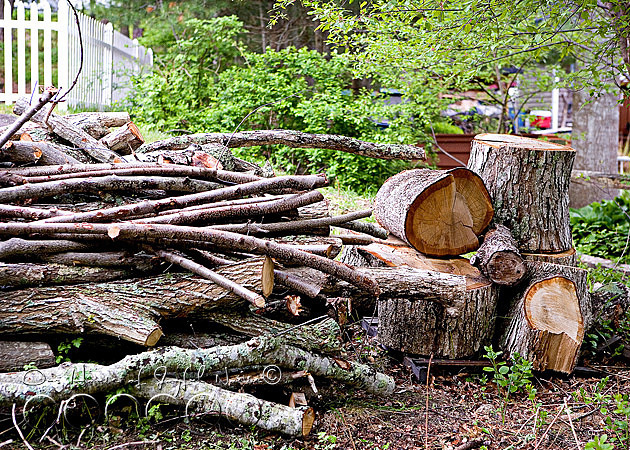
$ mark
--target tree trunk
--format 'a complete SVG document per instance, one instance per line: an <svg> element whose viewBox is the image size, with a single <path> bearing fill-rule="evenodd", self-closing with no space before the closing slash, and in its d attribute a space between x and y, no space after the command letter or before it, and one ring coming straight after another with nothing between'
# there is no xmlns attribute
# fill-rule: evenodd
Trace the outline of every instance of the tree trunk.
<svg viewBox="0 0 630 450"><path fill-rule="evenodd" d="M387 180L379 190L374 202L374 214L376 219L384 228L425 254L436 256L457 255L477 249L479 242L477 237L488 225L492 217L492 206L482 180L472 172L463 168L446 171L437 171L426 169L418 169L401 172Z"/></svg>
<svg viewBox="0 0 630 450"><path fill-rule="evenodd" d="M575 169L592 171L613 174L617 173L618 133L619 116L618 93L604 93L597 97L590 97L587 88L573 93L573 114L572 145L576 152ZM620 192L614 188L601 188L573 183L570 190L571 207L578 208L596 201L614 198Z"/></svg>
<svg viewBox="0 0 630 450"><path fill-rule="evenodd" d="M480 175L488 188L495 211L494 222L506 226L517 241L519 250L534 253L561 252L572 248L572 242L568 204L568 190L575 151L569 148L543 141L508 135L480 134L473 141L468 167Z"/></svg>
<svg viewBox="0 0 630 450"><path fill-rule="evenodd" d="M51 367L55 365L55 357L49 345L43 342L0 341L0 372L20 371L24 370L24 366L30 364L34 365L39 369Z"/></svg>
<svg viewBox="0 0 630 450"><path fill-rule="evenodd" d="M516 246L517 245L509 230L504 225L496 225L496 227L487 232L484 238L484 242L480 247L477 252L470 260L472 265L478 267L485 276L493 282L500 285L511 286L519 283L526 274L526 267L522 257Z"/></svg>
<svg viewBox="0 0 630 450"><path fill-rule="evenodd" d="M273 364L280 367L308 371L314 376L322 376L348 384L378 395L391 395L395 388L395 382L391 377L378 372L369 366L341 359L322 356L283 343L283 336L260 336L244 343L229 346L187 350L175 347L163 347L158 351L150 351L128 356L109 366L88 363L68 364L39 371L31 376L37 380L55 380L42 383L33 382L25 372L0 374L0 405L23 404L35 395L48 395L55 401L66 399L77 393L91 394L110 391L129 385L130 380L136 381L152 377L156 370L164 370L171 373L175 372L181 380L184 370L190 373L206 373L228 369Z"/></svg>
<svg viewBox="0 0 630 450"><path fill-rule="evenodd" d="M587 272L583 269L540 262L528 262L528 282L501 295L513 299L505 326L505 330L501 339L501 346L507 356L517 353L533 363L535 370L551 370L570 374L577 363L579 352L585 333L593 319L591 300L586 281Z"/></svg>
<svg viewBox="0 0 630 450"><path fill-rule="evenodd" d="M382 272L381 295L378 300L378 314L379 320L378 341L391 348L415 354L454 358L470 357L489 342L494 332L498 289L482 276L479 271L462 258L444 259L428 258L399 241L390 239L387 244L374 244L357 248L370 265L387 265L387 268L361 268L379 281L377 274ZM408 285L394 283L398 280L407 280Z"/></svg>

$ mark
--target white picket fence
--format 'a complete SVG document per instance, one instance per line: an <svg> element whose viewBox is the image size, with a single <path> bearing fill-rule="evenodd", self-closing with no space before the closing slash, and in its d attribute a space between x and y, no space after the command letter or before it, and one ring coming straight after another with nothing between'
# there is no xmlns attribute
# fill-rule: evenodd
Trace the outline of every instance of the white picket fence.
<svg viewBox="0 0 630 450"><path fill-rule="evenodd" d="M22 96L31 94L36 86L55 86L64 91L70 87L81 65L79 33L74 14L65 0L59 1L56 19L47 0L29 3L15 2L16 19L11 18L9 3L5 0L4 17L0 17L0 27L3 31L4 63L0 68L0 83L5 85L0 90L0 102L12 103ZM83 67L76 86L68 95L66 104L58 105L62 110L68 105L104 109L127 96L130 86L129 77L150 69L153 64L152 50L139 45L137 40L132 40L113 29L112 24L103 24L79 12L79 22L83 46ZM30 9L29 19L25 12ZM14 74L14 65L18 68Z"/></svg>

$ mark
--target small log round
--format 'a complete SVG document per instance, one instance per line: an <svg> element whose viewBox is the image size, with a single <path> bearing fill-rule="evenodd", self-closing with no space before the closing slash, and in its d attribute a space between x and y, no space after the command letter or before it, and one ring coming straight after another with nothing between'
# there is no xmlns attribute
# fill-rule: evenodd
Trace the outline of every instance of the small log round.
<svg viewBox="0 0 630 450"><path fill-rule="evenodd" d="M482 180L474 173L464 168L460 168L447 171L424 169L416 169L402 172L388 179L378 192L374 204L374 214L376 219L384 228L425 254L433 256L458 255L477 249L479 242L477 237L490 223L493 213L491 202Z"/></svg>
<svg viewBox="0 0 630 450"><path fill-rule="evenodd" d="M517 242L519 250L534 253L561 252L569 250L573 247L569 217L569 199L568 192L575 153L571 148L539 140L510 135L480 134L473 140L468 167L482 178L490 194L495 212L494 221L509 228Z"/></svg>
<svg viewBox="0 0 630 450"><path fill-rule="evenodd" d="M483 244L481 245L476 254L470 259L470 263L480 269L483 274L493 282L500 285L511 286L518 284L526 274L526 266L516 246L516 242L507 228L502 225L498 225L486 233Z"/></svg>

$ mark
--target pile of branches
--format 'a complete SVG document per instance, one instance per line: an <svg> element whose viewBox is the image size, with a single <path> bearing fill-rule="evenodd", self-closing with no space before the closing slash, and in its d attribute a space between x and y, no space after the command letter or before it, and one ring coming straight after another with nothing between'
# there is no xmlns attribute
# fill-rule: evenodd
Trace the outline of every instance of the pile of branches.
<svg viewBox="0 0 630 450"><path fill-rule="evenodd" d="M78 394L101 394L124 387L135 396L148 399L160 394L160 401L225 415L247 424L291 435L308 435L315 416L298 391L291 397L295 408L270 402L212 384L217 371L254 370L238 387L269 382L261 372L269 365L287 370L276 382L291 383L304 378L315 393L314 376L325 376L384 396L394 391L394 380L368 366L340 358L341 330L352 308L373 306L375 298L388 289L379 269L353 267L334 260L344 245L368 244L388 236L383 229L359 220L372 214L369 210L330 217L326 200L317 188L329 185L325 175L274 176L269 170L234 157L229 147L280 143L296 146L317 146L388 158L423 157L416 147L374 144L337 136L313 135L282 130L228 134L190 135L147 144L125 114L96 112L61 117L45 105L54 94L47 90L34 106L25 99L18 102L14 111L22 116L0 136L0 209L0 332L7 337L0 355L0 370L19 370L0 374L0 405L66 400ZM110 365L70 363L55 366L44 347L32 340L50 341L51 336L100 336L104 349L114 341L128 355ZM203 333L181 333L177 326L183 322L202 323ZM110 352L97 349L89 360L106 361ZM21 370L22 364L36 361L37 372ZM331 236L331 226L354 230ZM164 370L163 380L155 380L154 371Z"/></svg>

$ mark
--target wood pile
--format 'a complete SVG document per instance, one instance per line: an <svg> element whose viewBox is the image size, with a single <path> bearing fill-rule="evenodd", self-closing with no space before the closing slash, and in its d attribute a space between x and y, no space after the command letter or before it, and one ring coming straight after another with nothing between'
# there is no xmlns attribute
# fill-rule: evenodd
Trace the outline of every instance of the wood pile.
<svg viewBox="0 0 630 450"><path fill-rule="evenodd" d="M575 151L567 147L517 136L482 134L474 139L468 167L444 171L419 169L403 172L389 179L377 193L374 209L377 221L395 236L384 242L351 248L344 252L344 260L357 265L404 268L423 281L426 291L416 288L417 295L378 299L378 339L390 348L413 354L457 359L474 356L485 345L498 344L507 357L518 353L534 363L534 369L570 373L576 365L585 332L596 319L592 299L586 284L586 271L577 267L571 235L568 190ZM456 255L475 250L476 254L469 260Z"/></svg>
<svg viewBox="0 0 630 450"><path fill-rule="evenodd" d="M375 144L338 136L316 135L280 130L246 133L194 135L147 144L126 113L88 113L60 116L50 110L48 90L34 106L25 98L17 102L14 111L22 117L0 132L0 335L0 395L0 405L23 404L45 398L60 402L78 394L101 395L125 386L135 397L149 399L161 392L166 402L230 416L244 424L292 435L308 435L315 417L299 389L316 395L315 375L332 379L384 396L394 391L394 380L369 366L344 359L341 354L341 327L355 310L379 297L397 296L408 285L390 283L390 275L399 271L354 267L334 260L344 246L376 242L388 234L380 227L356 220L370 216L371 210L331 216L319 188L329 185L325 175L274 176L268 170L233 156L230 147L279 143L300 147L322 147L387 158L423 157L422 149L411 146ZM294 408L212 384L215 374L225 371L240 380L235 387L282 384L291 395ZM55 364L48 342L58 343L79 336L86 338L80 349L95 363ZM263 375L267 367L279 368L283 374L272 383ZM331 226L363 232L331 235ZM156 385L153 372L164 370L164 380ZM36 364L37 371L23 371L24 364ZM250 371L248 377L233 375L238 371ZM82 382L76 383L76 373L83 373ZM179 389L183 377L187 389ZM185 375L197 374L190 382ZM43 382L29 382L36 376Z"/></svg>
<svg viewBox="0 0 630 450"><path fill-rule="evenodd" d="M14 109L22 117L0 134L0 335L0 402L0 406L29 403L35 398L62 401L78 394L100 395L124 387L139 398L164 397L160 401L235 418L242 423L291 435L308 435L315 420L314 410L305 403L304 392L318 393L313 376L327 377L382 396L393 393L394 380L369 366L344 359L341 354L341 329L352 314L378 312L378 340L389 348L414 354L453 358L471 357L494 340L509 356L517 352L534 363L535 370L573 371L582 341L595 315L584 270L577 268L568 215L568 190L574 153L570 148L513 136L481 135L474 140L469 167L446 171L419 169L402 172L384 183L374 202L375 217L382 227L358 220L372 215L370 210L331 216L319 188L329 185L325 175L274 176L272 171L235 157L229 148L271 144L332 149L380 158L423 159L422 149L411 146L376 144L339 136L315 135L285 130L187 135L147 144L126 113L89 113L61 116L51 111L47 91L34 106L22 98ZM93 363L67 363L55 366L47 343L82 336ZM292 406L271 402L211 382L222 372L232 373L240 390L280 383ZM272 384L264 374L269 366L283 371ZM37 372L19 370L34 361ZM471 260L458 255L477 250ZM341 228L341 234L331 234L331 227ZM37 375L41 382L24 382Z"/></svg>

